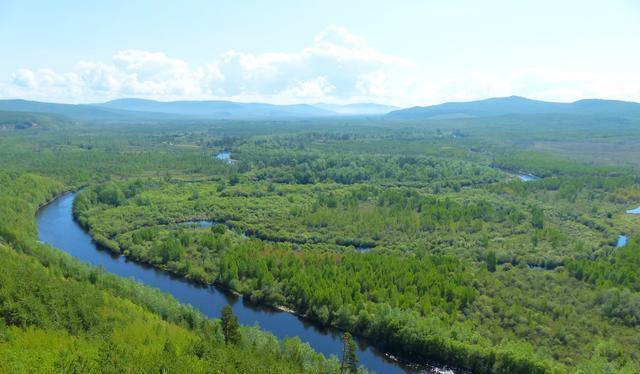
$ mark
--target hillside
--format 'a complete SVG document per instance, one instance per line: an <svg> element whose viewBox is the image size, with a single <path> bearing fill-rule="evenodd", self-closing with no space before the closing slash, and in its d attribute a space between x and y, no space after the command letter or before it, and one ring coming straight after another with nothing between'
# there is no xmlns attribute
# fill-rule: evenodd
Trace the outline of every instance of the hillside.
<svg viewBox="0 0 640 374"><path fill-rule="evenodd" d="M279 340L254 328L241 328L241 339L237 344L226 343L218 320L208 319L189 306L183 306L171 297L131 280L120 278L97 268L86 265L51 247L36 242L34 219L36 208L67 188L53 180L29 174L0 172L0 256L4 262L0 278L0 373L91 373L158 372L184 373L273 372L298 373L307 370L314 372L336 372L337 360L329 361L295 340Z"/></svg>
<svg viewBox="0 0 640 374"><path fill-rule="evenodd" d="M512 114L572 114L619 117L640 117L640 103L596 99L582 100L571 103L560 103L534 100L516 96L500 98L492 98L483 100L466 102L453 102L430 106L416 107L394 111L388 114L386 118L397 119L432 119L484 117L498 116Z"/></svg>
<svg viewBox="0 0 640 374"><path fill-rule="evenodd" d="M54 128L62 124L69 124L71 121L63 116L50 114L40 113L16 112L0 111L0 130L23 130L35 128Z"/></svg>
<svg viewBox="0 0 640 374"><path fill-rule="evenodd" d="M104 108L92 105L81 105L52 103L22 100L0 100L0 111L26 112L35 113L44 113L60 115L76 120L83 121L107 121L130 120L155 120L172 118L172 116L165 114L128 111L110 108Z"/></svg>

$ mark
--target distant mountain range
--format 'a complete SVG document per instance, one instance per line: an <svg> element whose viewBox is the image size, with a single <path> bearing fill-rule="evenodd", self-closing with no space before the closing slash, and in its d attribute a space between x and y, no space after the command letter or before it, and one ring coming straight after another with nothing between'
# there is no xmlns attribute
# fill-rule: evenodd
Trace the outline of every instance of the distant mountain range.
<svg viewBox="0 0 640 374"><path fill-rule="evenodd" d="M216 118L243 118L306 117L331 116L337 114L330 111L305 104L291 105L277 105L261 103L243 103L227 101L182 101L164 102L140 99L120 99L105 103L92 105L102 108L140 112L171 114L185 116Z"/></svg>
<svg viewBox="0 0 640 374"><path fill-rule="evenodd" d="M339 116L384 116L384 118L404 120L490 117L514 114L570 114L640 118L640 103L598 99L582 100L571 103L558 103L533 100L516 96L502 98L494 98L478 101L445 103L438 105L400 109L391 106L368 103L362 103L345 105L317 104L276 105L263 103L245 103L226 101L182 101L164 102L140 99L120 99L104 103L72 105L21 100L0 100L0 111L43 113L61 115L74 120L85 121L95 120L110 121L145 120L197 119L246 119L251 120L270 119L329 118Z"/></svg>
<svg viewBox="0 0 640 374"><path fill-rule="evenodd" d="M622 117L640 117L640 103L610 100L593 99L581 100L571 103L562 103L539 101L517 96L500 98L492 98L484 100L465 102L453 102L430 106L407 108L391 112L385 117L397 119L435 119L458 118L487 117L514 114L571 114L594 115Z"/></svg>
<svg viewBox="0 0 640 374"><path fill-rule="evenodd" d="M226 101L182 101L164 102L141 99L119 99L104 103L88 104L62 104L20 100L0 100L0 111L47 113L63 115L76 120L121 120L134 119L143 120L180 119L190 118L194 119L275 119L298 118L317 118L337 116L370 115L378 115L385 114L396 108L389 106L368 103L344 105L319 104L315 105L304 104L288 105L278 105L262 103L245 103Z"/></svg>
<svg viewBox="0 0 640 374"><path fill-rule="evenodd" d="M154 120L171 118L165 114L157 113L147 113L114 109L92 105L80 105L52 103L22 100L0 100L0 111L26 112L35 113L43 113L61 115L74 120L107 120L112 121L117 120L140 119L149 119Z"/></svg>

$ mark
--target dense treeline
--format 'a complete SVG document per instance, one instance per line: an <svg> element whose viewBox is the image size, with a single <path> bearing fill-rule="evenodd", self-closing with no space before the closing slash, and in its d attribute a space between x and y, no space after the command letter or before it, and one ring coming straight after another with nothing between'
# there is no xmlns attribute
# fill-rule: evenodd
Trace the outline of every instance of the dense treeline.
<svg viewBox="0 0 640 374"><path fill-rule="evenodd" d="M426 357L446 362L451 362L479 373L488 372L543 372L550 367L541 359L533 360L517 350L508 351L485 349L478 345L456 339L447 332L448 321L473 301L476 291L470 286L471 278L459 261L446 257L428 257L418 259L351 253L343 256L310 254L302 255L287 251L265 250L254 244L234 248L224 254L218 281L224 285L249 295L252 300L292 306L299 312L323 324L329 324L346 329L380 342L393 352L410 357Z"/></svg>
<svg viewBox="0 0 640 374"><path fill-rule="evenodd" d="M3 271L0 275L0 351L3 357L0 368L3 372L94 372L152 371L189 372L269 371L297 373L304 368L313 371L337 372L336 361L328 362L295 340L279 342L271 336L249 329L245 331L241 345L231 346L223 344L221 332L217 322L205 319L194 312L180 324L163 321L159 316L146 311L129 300L117 297L86 280L61 277L55 274L55 266L45 268L32 259L18 254L0 243L0 253L3 259Z"/></svg>
<svg viewBox="0 0 640 374"><path fill-rule="evenodd" d="M333 182L345 184L350 184L368 182L385 182L393 184L418 183L431 185L434 190L451 189L458 191L461 187L493 182L499 180L501 176L499 172L493 169L466 162L441 159L433 157L397 156L363 156L351 154L329 156L297 152L293 154L271 153L247 153L247 159L243 160L243 164L257 170L253 173L258 180L268 180L280 183L293 183L308 184Z"/></svg>
<svg viewBox="0 0 640 374"><path fill-rule="evenodd" d="M495 159L495 165L506 170L521 171L525 171L542 177L557 176L561 175L564 176L621 176L621 168L612 166L603 166L595 164L582 164L560 157L545 153L533 152L519 152L500 156Z"/></svg>
<svg viewBox="0 0 640 374"><path fill-rule="evenodd" d="M171 224L179 222L204 220L222 223L248 235L270 241L295 243L304 246L352 246L362 249L375 248L406 252L426 249L436 253L451 253L476 260L483 260L487 250L495 250L500 263L527 264L551 268L561 265L577 251L593 250L597 244L608 246L618 235L611 228L612 210L622 209L611 194L618 193L619 187L611 192L592 189L584 190L568 199L553 190L548 190L539 183L506 182L486 187L490 193L482 190L463 190L459 193L433 194L420 188L398 187L382 187L358 184L347 186L334 184L294 185L269 183L243 183L231 184L224 178L214 182L178 183L149 179L99 185L80 195L76 203L76 216L100 243L116 252L132 250L122 235L137 228ZM607 200L607 212L595 215L587 204L595 196ZM542 206L547 200L554 203Z"/></svg>
<svg viewBox="0 0 640 374"><path fill-rule="evenodd" d="M0 137L0 164L4 170L13 170L19 172L27 171L50 177L73 186L90 181L100 181L127 176L140 175L168 178L195 174L200 178L214 174L226 175L233 173L234 169L218 162L211 162L214 155L208 150L197 147L183 147L172 142L173 136L168 135L158 136L139 135L129 137L130 131L135 132L135 127L124 129L113 124L113 127L99 128L91 134L72 128L62 134L45 130L30 132L24 135L13 133Z"/></svg>
<svg viewBox="0 0 640 374"><path fill-rule="evenodd" d="M101 185L82 194L75 203L76 213L83 222L92 218L91 213L101 212L101 219L91 221L91 227L99 234L110 237L128 229L151 224L176 222L203 217L213 221L227 222L266 239L302 242L333 242L337 244L367 243L371 246L378 242L388 243L411 240L438 230L465 231L477 234L488 224L508 221L515 225L523 222L527 215L511 206L503 206L483 200L460 202L407 188L379 188L362 185L343 187L336 185L316 185L312 188L300 186L291 189L284 185L269 184L225 186L225 182L177 185L159 182L138 180L130 183L110 183ZM110 222L102 215L104 209L112 209L108 213L135 220L122 227L119 222ZM152 204L160 195L168 193L162 206ZM102 204L93 212L86 211L97 204ZM134 210L139 212L131 217Z"/></svg>
<svg viewBox="0 0 640 374"><path fill-rule="evenodd" d="M29 174L14 172L0 172L0 236L11 243L18 244L22 244L27 238L35 236L36 232L35 222L31 213L37 205L50 200L63 189L63 185L52 180Z"/></svg>
<svg viewBox="0 0 640 374"><path fill-rule="evenodd" d="M220 329L216 322L199 317L196 313L179 325L163 321L158 316L144 310L130 301L101 290L89 281L63 278L51 273L56 267L45 268L31 259L21 256L1 244L0 251L3 258L3 271L0 276L0 317L0 351L3 357L0 367L3 372L93 372L152 371L189 372L270 371L297 373L303 369L336 372L337 363L326 361L295 340L279 342L272 337L251 329L244 331L242 344L238 346L223 345Z"/></svg>
<svg viewBox="0 0 640 374"><path fill-rule="evenodd" d="M598 304L605 314L614 318L618 318L627 324L634 326L640 325L640 277L640 237L636 237L628 242L624 247L616 248L610 255L595 259L591 258L580 258L573 260L568 264L568 268L572 275L579 279L593 284L602 290L599 297Z"/></svg>
<svg viewBox="0 0 640 374"><path fill-rule="evenodd" d="M403 251L428 247L442 252L466 244L460 255L480 258L491 240L504 234L505 229L515 232L523 232L532 227L541 229L542 212L524 204L519 207L508 201L467 194L436 195L413 188L404 187L384 188L365 185L344 186L332 184L317 184L313 186L287 185L269 183L228 185L224 180L213 183L170 183L138 180L133 182L105 184L89 189L79 196L75 204L76 217L105 246L119 252L118 243L125 240L117 236L136 228L187 221L204 220L224 223L248 235L271 241L360 247L367 248L382 246ZM538 247L558 247L556 236L552 236L553 225L538 237ZM139 191L131 196L134 183ZM475 247L471 252L468 245Z"/></svg>
<svg viewBox="0 0 640 374"><path fill-rule="evenodd" d="M602 286L621 286L636 291L640 291L640 275L638 272L640 268L640 245L639 241L640 237L636 237L628 242L625 246L615 249L612 254L605 258L597 259L579 258L573 261L569 265L570 271L579 279L583 279Z"/></svg>
<svg viewBox="0 0 640 374"><path fill-rule="evenodd" d="M354 321L350 318L362 316L365 320L361 321L366 327L366 304L371 303L385 303L393 307L416 310L422 315L429 315L435 309L443 309L451 313L468 305L473 299L475 291L470 285L471 279L464 267L456 258L433 256L416 259L370 254L347 253L343 255L310 253L300 254L290 251L261 248L260 243L250 242L236 247L223 253L218 280L224 285L251 295L255 299L266 299L271 303L283 301L324 324L331 324L341 327L351 327Z"/></svg>

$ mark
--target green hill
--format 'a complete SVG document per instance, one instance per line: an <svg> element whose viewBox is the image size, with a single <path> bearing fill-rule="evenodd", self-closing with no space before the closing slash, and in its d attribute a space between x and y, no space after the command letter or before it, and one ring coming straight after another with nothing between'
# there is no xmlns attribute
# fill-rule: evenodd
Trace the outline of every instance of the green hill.
<svg viewBox="0 0 640 374"><path fill-rule="evenodd" d="M173 117L167 114L155 113L136 112L109 108L104 108L90 105L61 104L21 100L0 100L0 111L26 112L35 113L45 113L64 116L75 120L84 121L94 121L98 120L105 121L134 120L152 120L169 119Z"/></svg>
<svg viewBox="0 0 640 374"><path fill-rule="evenodd" d="M71 121L64 116L51 114L41 113L19 112L0 111L0 130L23 130L35 128L55 128L61 125L72 123Z"/></svg>

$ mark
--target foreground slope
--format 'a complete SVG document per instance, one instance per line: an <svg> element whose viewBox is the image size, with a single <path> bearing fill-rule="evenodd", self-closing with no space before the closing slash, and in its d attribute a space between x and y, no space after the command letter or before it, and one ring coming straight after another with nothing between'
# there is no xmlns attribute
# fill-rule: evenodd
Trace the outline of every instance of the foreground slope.
<svg viewBox="0 0 640 374"><path fill-rule="evenodd" d="M56 250L35 241L33 216L37 207L64 189L61 184L49 179L26 174L0 172L0 255L3 269L0 273L0 358L0 372L22 373L41 372L97 373L150 372L190 373L249 372L297 373L305 371L320 372L335 372L337 363L326 360L296 340L280 341L253 328L243 328L241 341L238 345L225 344L218 321L205 318L190 307L182 306L170 297L142 286L132 281L119 278L83 264Z"/></svg>

